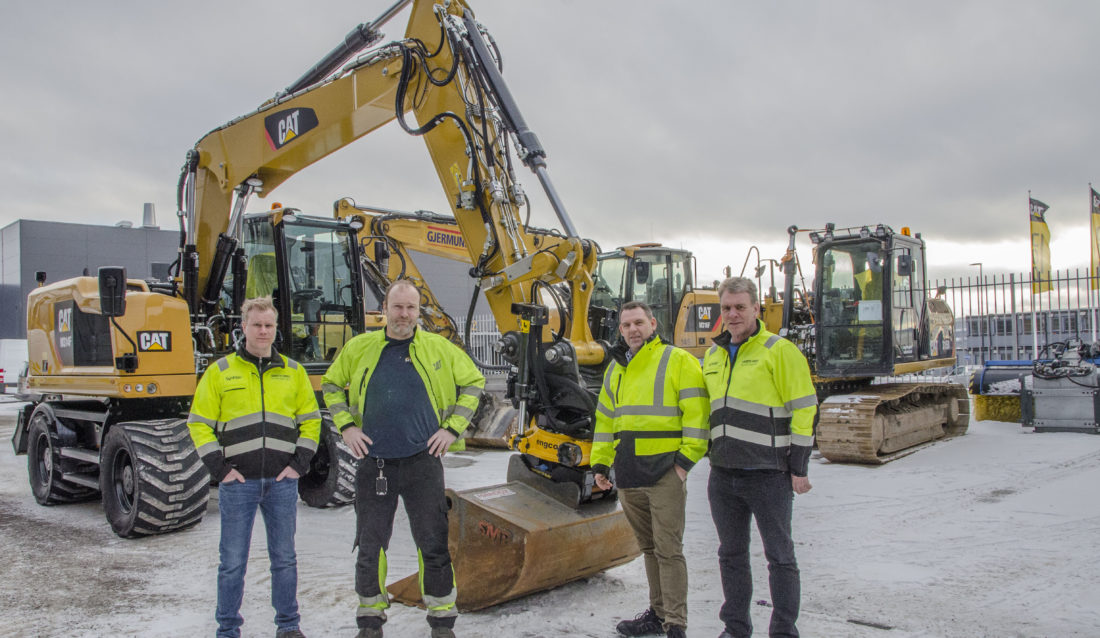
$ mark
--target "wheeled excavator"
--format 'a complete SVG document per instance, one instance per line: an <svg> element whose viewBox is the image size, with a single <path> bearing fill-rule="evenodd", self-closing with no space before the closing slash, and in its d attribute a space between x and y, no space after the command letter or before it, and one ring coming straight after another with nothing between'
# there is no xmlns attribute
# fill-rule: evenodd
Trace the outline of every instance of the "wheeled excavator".
<svg viewBox="0 0 1100 638"><path fill-rule="evenodd" d="M815 441L823 457L834 462L881 464L912 453L928 442L964 434L969 426L969 399L964 385L904 382L872 384L875 378L910 374L955 365L954 317L944 298L927 295L925 241L906 227L897 232L883 224L844 228L829 224L822 230L803 230L790 226L788 250L783 260L784 290L780 313L774 312L777 301L770 298L771 312L763 312L769 329L793 341L808 358L820 402ZM812 292L795 287L799 270L794 241L798 232L807 232L814 246L814 270Z"/></svg>
<svg viewBox="0 0 1100 638"><path fill-rule="evenodd" d="M599 247L579 236L548 175L545 149L524 121L502 77L497 46L464 1L400 0L374 21L357 27L313 68L258 109L208 133L187 154L177 190L181 235L178 258L169 281L128 280L121 268L101 268L98 278L80 277L43 286L30 295L28 325L30 369L27 382L36 399L22 414L12 442L17 453L28 453L29 477L37 499L46 504L102 495L110 523L120 537L162 533L196 525L205 509L208 479L189 442L183 420L198 374L240 342L240 305L249 297L272 294L279 310L280 351L301 362L316 383L342 345L354 335L379 323L365 311L364 296L383 292L362 266L363 216L325 217L278 205L257 214L246 207L252 195L266 195L298 171L395 119L406 132L424 139L469 258L470 270L504 333L501 347L514 370L508 387L522 428L516 447L533 452L513 455L506 483L460 492L448 491L451 542L461 609L476 609L593 574L639 556L638 546L611 492L596 488L588 463L595 396L584 380L605 364L607 344L593 338L587 315ZM347 480L354 468L328 418L311 472L301 482L303 499L325 506L348 500ZM528 201L515 175L518 160L537 176L562 228L536 233L520 216ZM380 27L405 7L411 10L404 38L381 46ZM397 599L416 602L417 586L390 585Z"/></svg>

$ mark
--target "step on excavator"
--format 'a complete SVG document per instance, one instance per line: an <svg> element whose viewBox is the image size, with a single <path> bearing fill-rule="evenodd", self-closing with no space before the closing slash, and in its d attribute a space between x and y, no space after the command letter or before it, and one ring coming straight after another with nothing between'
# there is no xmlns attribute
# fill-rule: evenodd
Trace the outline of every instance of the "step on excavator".
<svg viewBox="0 0 1100 638"><path fill-rule="evenodd" d="M940 293L930 297L926 291L925 241L906 227L899 232L881 224L839 229L832 223L819 230L788 229L789 245L783 260L784 292L781 304L773 298L766 300L764 314L769 329L795 342L808 359L820 402L815 441L822 456L832 462L882 464L912 453L931 442L965 434L969 424L969 399L965 386L959 384L907 382L873 383L876 378L911 374L955 365L954 316ZM812 293L794 283L799 270L794 240L799 232L807 232L814 246L814 269Z"/></svg>
<svg viewBox="0 0 1100 638"><path fill-rule="evenodd" d="M382 280L366 271L369 221L362 213L322 217L276 203L261 213L247 209L251 196L266 196L297 172L392 121L424 141L454 215L451 226L466 252L467 268L496 316L509 369L508 394L520 430L511 462L505 483L448 494L459 609L480 608L587 576L637 558L639 549L612 491L596 488L589 463L596 393L590 382L606 366L608 343L593 337L588 315L599 246L579 236L548 175L545 150L522 117L502 76L500 50L464 0L401 0L373 21L358 26L312 69L257 109L209 132L187 152L177 189L181 244L168 280L129 279L122 268L101 268L98 275L42 284L28 299L29 391L34 399L21 414L12 442L16 453L28 455L28 476L37 501L52 504L101 497L111 527L122 538L172 532L200 523L207 504L209 479L189 440L184 420L199 374L240 343L240 305L248 298L271 294L279 311L279 350L302 364L318 390L320 378L343 344L361 331L381 327L380 317L367 311L369 295L380 301ZM309 473L300 481L300 496L310 505L331 508L353 500L355 463L326 414L321 442ZM536 175L561 227L550 231L532 228L520 214L530 204L515 174L520 162ZM404 8L410 12L405 37L383 45L380 28ZM397 599L417 603L416 587L392 586Z"/></svg>

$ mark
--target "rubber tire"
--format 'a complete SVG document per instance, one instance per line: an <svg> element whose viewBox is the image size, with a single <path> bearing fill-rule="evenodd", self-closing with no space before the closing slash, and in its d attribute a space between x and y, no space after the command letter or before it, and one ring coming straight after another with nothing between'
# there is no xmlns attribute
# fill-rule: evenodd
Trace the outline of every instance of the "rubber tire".
<svg viewBox="0 0 1100 638"><path fill-rule="evenodd" d="M78 502L92 499L98 494L95 490L85 486L67 482L62 478L61 459L59 452L59 445L51 425L52 418L49 412L44 410L37 410L32 414L28 432L27 448L28 462L28 478L35 500L42 505L49 505Z"/></svg>
<svg viewBox="0 0 1100 638"><path fill-rule="evenodd" d="M308 505L317 508L328 508L339 507L353 503L355 498L355 477L358 460L354 457L330 418L326 415L322 421L321 438L318 448L311 461L309 472L298 480L299 497Z"/></svg>
<svg viewBox="0 0 1100 638"><path fill-rule="evenodd" d="M114 532L125 539L182 530L195 525L203 519L209 497L210 476L194 447L185 421L180 418L120 423L112 425L105 438L101 453L100 484L106 517Z"/></svg>

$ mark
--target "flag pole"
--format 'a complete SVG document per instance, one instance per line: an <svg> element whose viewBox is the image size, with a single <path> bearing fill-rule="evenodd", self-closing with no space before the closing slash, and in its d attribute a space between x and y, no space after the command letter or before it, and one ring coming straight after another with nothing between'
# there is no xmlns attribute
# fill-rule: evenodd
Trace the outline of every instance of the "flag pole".
<svg viewBox="0 0 1100 638"><path fill-rule="evenodd" d="M1100 290L1097 290L1098 273L1097 271L1100 266L1097 259L1097 237L1093 218L1095 214L1093 199L1094 190L1091 182L1089 182L1089 218L1090 240L1090 261L1088 293L1089 312L1091 329L1091 339L1092 343L1097 343L1097 306L1093 303L1096 296L1100 294Z"/></svg>
<svg viewBox="0 0 1100 638"><path fill-rule="evenodd" d="M1032 311L1033 355L1032 360L1038 360L1038 328L1036 306L1035 282L1037 273L1035 267L1034 240L1034 236L1031 231L1031 191L1028 189L1029 229L1030 242L1029 249L1031 256L1031 307ZM1041 293L1038 300L1041 302Z"/></svg>

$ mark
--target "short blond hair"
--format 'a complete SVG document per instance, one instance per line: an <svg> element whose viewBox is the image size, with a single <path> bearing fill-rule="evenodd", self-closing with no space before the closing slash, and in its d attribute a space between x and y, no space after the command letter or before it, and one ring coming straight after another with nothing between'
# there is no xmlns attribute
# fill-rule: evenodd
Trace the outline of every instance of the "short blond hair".
<svg viewBox="0 0 1100 638"><path fill-rule="evenodd" d="M247 323L247 318L249 313L255 311L261 312L266 311L271 311L275 313L276 321L278 318L278 312L273 303L272 296L259 297L248 299L242 303L241 310L241 321L242 325Z"/></svg>

